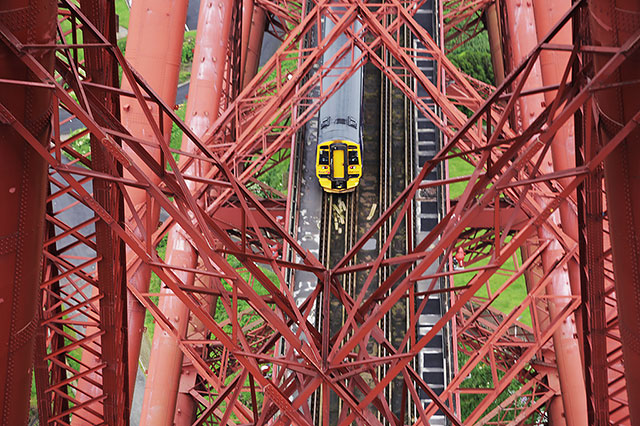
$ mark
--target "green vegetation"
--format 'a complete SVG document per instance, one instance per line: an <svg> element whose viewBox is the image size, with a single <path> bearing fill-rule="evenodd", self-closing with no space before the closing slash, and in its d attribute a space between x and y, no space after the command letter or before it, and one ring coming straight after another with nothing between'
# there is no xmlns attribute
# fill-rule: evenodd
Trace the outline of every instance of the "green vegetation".
<svg viewBox="0 0 640 426"><path fill-rule="evenodd" d="M149 310L146 310L145 317L144 325L150 338L152 339L155 328L155 322L152 315ZM160 293L161 287L161 281L159 277L154 273L152 273L151 276L149 289L149 293ZM166 254L167 236L165 235L159 243L156 249L159 257L164 260ZM159 300L159 296L149 296L152 302L157 305Z"/></svg>
<svg viewBox="0 0 640 426"><path fill-rule="evenodd" d="M116 0L115 5L116 13L118 17L118 25L125 28L128 28L129 22L130 10L125 0Z"/></svg>
<svg viewBox="0 0 640 426"><path fill-rule="evenodd" d="M267 185L277 191L286 194L288 189L289 159L290 149L282 149L270 158L257 176L257 180ZM267 198L273 198L273 194L264 190L256 184L247 184L248 188L250 189L260 197Z"/></svg>
<svg viewBox="0 0 640 426"><path fill-rule="evenodd" d="M473 77L491 84L493 83L493 74L487 33L485 31L468 43L449 54L449 58L466 73ZM526 294L525 279L521 276L491 305L503 312L508 313L523 300ZM489 286L492 292L498 289L515 270L514 260L511 258L501 266L501 270L489 279ZM449 161L449 177L455 177L471 175L475 167L462 158L458 157ZM449 186L450 196L452 200L461 196L467 185L467 181L454 183ZM474 275L474 273L465 273L454 276L456 285L466 284ZM531 325L531 318L527 309L520 319L523 323ZM471 266L476 267L483 266L489 263L489 259L484 259ZM487 297L487 290L484 286L476 295L482 297ZM520 258L520 253L518 249L516 257Z"/></svg>
<svg viewBox="0 0 640 426"><path fill-rule="evenodd" d="M282 59L280 63L281 67L280 68L280 74L282 78L286 78L288 74L293 72L298 66L298 54L294 52L287 54L286 58ZM277 75L277 70L274 69L269 75L266 80L266 83L276 79Z"/></svg>
<svg viewBox="0 0 640 426"><path fill-rule="evenodd" d="M465 73L488 84L495 85L495 81L491 58L489 42L487 32L484 31L473 39L447 55L453 64Z"/></svg>
<svg viewBox="0 0 640 426"><path fill-rule="evenodd" d="M475 167L461 158L457 157L448 161L449 175L451 177L457 177L470 175L474 172ZM450 197L452 200L457 198L462 195L467 185L467 181L463 181L450 184L449 187Z"/></svg>
<svg viewBox="0 0 640 426"><path fill-rule="evenodd" d="M185 32L181 58L181 64L179 76L179 82L181 83L189 81L191 73L192 64L195 47L196 30Z"/></svg>
<svg viewBox="0 0 640 426"><path fill-rule="evenodd" d="M181 149L183 132L174 122L173 124L172 131L170 139L170 148L176 150ZM186 103L180 104L175 112L180 119L184 121L186 113ZM179 154L172 153L176 162L178 162L179 158Z"/></svg>
<svg viewBox="0 0 640 426"><path fill-rule="evenodd" d="M527 293L525 280L523 276L520 276L499 296L491 303L491 307L503 313L508 314L521 304L525 298ZM516 271L516 267L512 256L506 262L502 264L499 270L488 279L488 287L493 295ZM465 273L457 274L453 277L454 285L459 286L468 284L473 277L480 272L469 272ZM529 308L527 308L517 320L530 327L532 323ZM489 297L487 286L482 286L475 295L478 297L485 299ZM490 261L489 257L474 263L468 267L481 267L487 265ZM520 249L515 252L518 259L518 265L520 265Z"/></svg>
<svg viewBox="0 0 640 426"><path fill-rule="evenodd" d="M461 388L491 388L494 386L490 366L484 362L480 362L472 371L466 379L461 384ZM484 399L485 395L481 394L471 394L463 393L461 396L461 418L465 419L480 403ZM493 410L506 399L520 388L521 384L516 380L512 380L508 387L492 402L486 412ZM508 411L504 410L500 414L501 421L514 420L516 415L515 411ZM460 351L458 354L460 366L464 365L470 358L467 354ZM524 400L518 400L513 403L517 404L528 405L530 401ZM499 381L506 374L498 369L497 374Z"/></svg>
<svg viewBox="0 0 640 426"><path fill-rule="evenodd" d="M474 39L449 54L448 58L461 70L472 77L489 84L495 84L487 32L485 31ZM508 315L520 305L527 295L526 285L524 277L520 275L490 306ZM475 295L483 300L489 297L489 291L493 294L515 273L516 265L512 255ZM461 385L466 388L492 388L494 384L492 378L491 369L487 362L481 362L476 366L468 377ZM454 177L470 175L475 171L473 166L460 157L448 161L449 176ZM475 409L485 396L481 394L470 394L462 393L461 398L461 414L463 420ZM513 380L505 391L490 406L487 411L491 410L520 388L521 384L517 380ZM467 186L467 182L460 182L449 185L451 200L461 196ZM467 284L477 273L471 272L454 275L454 284L458 286ZM532 321L528 307L517 320L531 327ZM464 264L468 267L481 267L488 264L491 259L486 258L471 264ZM470 359L461 349L458 354L460 368ZM513 420L515 415L513 412L504 412L505 420ZM519 248L514 255L519 266L521 256ZM505 373L497 371L498 378L502 378ZM516 401L516 403L530 404L528 401ZM467 261L473 253L467 252ZM460 348L469 352L471 348Z"/></svg>
<svg viewBox="0 0 640 426"><path fill-rule="evenodd" d="M507 314L520 304L526 295L526 285L523 275L516 280L493 302L491 306ZM489 287L493 293L514 273L516 268L514 263L513 256L502 265L500 270L489 279ZM449 173L450 177L466 176L472 174L474 170L474 166L460 158L457 158L449 161ZM461 196L468 182L459 182L450 185L450 196L452 200ZM454 275L454 281L455 285L466 285L476 273L471 272ZM531 325L531 318L528 308L519 319L525 324ZM491 259L483 259L470 266L475 267L479 267L487 265ZM488 294L486 287L482 287L475 296L486 298ZM516 257L520 260L520 249L516 253Z"/></svg>

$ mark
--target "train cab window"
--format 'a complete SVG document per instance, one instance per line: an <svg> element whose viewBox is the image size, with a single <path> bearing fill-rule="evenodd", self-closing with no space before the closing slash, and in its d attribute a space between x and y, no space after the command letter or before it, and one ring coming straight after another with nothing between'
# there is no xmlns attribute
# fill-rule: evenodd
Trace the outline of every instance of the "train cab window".
<svg viewBox="0 0 640 426"><path fill-rule="evenodd" d="M353 127L351 128L357 129L357 123L355 119L353 117L349 116L348 119L348 126Z"/></svg>
<svg viewBox="0 0 640 426"><path fill-rule="evenodd" d="M335 120L335 124L347 125L345 124L347 124L347 120L344 118L338 118Z"/></svg>
<svg viewBox="0 0 640 426"><path fill-rule="evenodd" d="M329 150L327 149L320 149L319 153L318 162L319 165L329 165Z"/></svg>
<svg viewBox="0 0 640 426"><path fill-rule="evenodd" d="M329 117L322 119L320 127L323 129L329 126L331 121L330 117Z"/></svg>
<svg viewBox="0 0 640 426"><path fill-rule="evenodd" d="M348 164L351 165L355 165L359 164L358 159L358 151L354 149L350 149L348 152Z"/></svg>

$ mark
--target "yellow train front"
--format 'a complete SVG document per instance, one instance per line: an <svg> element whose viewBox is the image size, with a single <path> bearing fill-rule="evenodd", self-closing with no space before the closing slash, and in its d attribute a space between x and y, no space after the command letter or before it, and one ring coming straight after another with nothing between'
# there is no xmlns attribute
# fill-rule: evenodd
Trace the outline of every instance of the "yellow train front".
<svg viewBox="0 0 640 426"><path fill-rule="evenodd" d="M362 174L362 144L361 121L362 79L362 68L360 67L327 99L320 109L320 120L318 132L318 140L316 156L316 175L324 191L334 193L341 193L354 191L360 181ZM333 86L342 70L350 67L353 59L360 57L360 52L356 47L355 52L348 53L334 64L336 71L331 71L322 78L323 90L327 90ZM323 56L323 61L326 65L331 62L336 54L349 41L345 35L341 34L327 49ZM329 19L324 18L324 33L328 35L333 28L333 22ZM357 22L352 30L357 31L361 25Z"/></svg>
<svg viewBox="0 0 640 426"><path fill-rule="evenodd" d="M361 153L359 144L352 141L344 140L336 140L318 144L316 159L316 174L320 184L323 189L328 192L335 193L349 192L354 190L359 183L362 173Z"/></svg>

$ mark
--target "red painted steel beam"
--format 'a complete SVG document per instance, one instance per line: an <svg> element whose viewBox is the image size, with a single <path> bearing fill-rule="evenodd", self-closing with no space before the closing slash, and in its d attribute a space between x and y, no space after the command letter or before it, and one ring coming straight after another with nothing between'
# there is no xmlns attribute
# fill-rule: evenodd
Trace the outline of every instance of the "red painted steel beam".
<svg viewBox="0 0 640 426"><path fill-rule="evenodd" d="M92 288L91 295L100 301L95 307L100 317L100 327L86 326L86 334L100 336L89 344L100 352L99 358L87 349L83 354L83 359L90 359L90 366L80 368L80 376L77 386L79 390L76 395L78 409L74 411L73 424L95 424L103 422L116 425L128 423L130 402L128 378L122 376L127 367L126 304L126 265L123 241L112 234L109 225L103 221L97 220L95 226L95 252L98 259L96 280L101 284ZM119 84L118 71L115 59L106 52L96 49L86 49L84 67L92 82L100 85L115 86ZM103 34L112 44L116 45L116 17L114 4L105 0L81 0L80 7L93 26ZM111 213L119 222L123 221L123 199L121 190L115 183L98 179L92 183L96 199L103 208ZM103 149L93 134L90 138L92 164L95 170L120 177L115 161L110 153ZM88 102L87 96L93 97L101 103L109 113L118 116L120 108L118 95L104 92L95 87L80 88L76 82L78 97L81 101ZM83 43L97 43L98 39L93 33L93 27L83 26ZM97 364L103 364L103 368L90 372ZM108 120L95 117L104 126ZM106 397L101 401L94 401L100 395Z"/></svg>
<svg viewBox="0 0 640 426"><path fill-rule="evenodd" d="M216 213L215 220L220 222L223 229L240 229L242 226L242 215L243 209L239 206L235 207L221 207ZM270 202L267 201L264 203L267 207L271 215L276 218L282 218L284 221L285 211L284 202ZM264 218L258 218L256 223L259 228L269 228L272 224Z"/></svg>
<svg viewBox="0 0 640 426"><path fill-rule="evenodd" d="M79 118L91 126L92 131L98 133L100 136L100 140L109 141L110 139L104 135L103 130L95 125L91 121L82 111L78 106L71 102L67 95L61 91L60 87L56 86L59 96L65 97L65 102L69 102L70 105L75 113L79 115ZM139 168L137 168L133 162L127 160L126 167L136 173L138 179L142 178L145 182L146 187L152 189L156 195L162 194L162 191L158 192L158 188L153 185L153 183L148 180L145 174L141 172ZM83 200L89 200L91 197L80 187L76 185L74 187L74 179L66 173L65 178L73 187L75 191L80 191L82 194ZM125 65L121 62L124 68L126 78L131 79L131 71L127 69ZM170 203L168 205L164 199L165 203L164 205L170 212L177 213L175 209L173 209ZM110 146L110 149L114 149L119 155L123 155L116 146ZM107 212L98 210L102 218L107 217ZM188 226L189 221L182 220L181 224L183 227ZM117 224L112 221L111 223L115 228L116 230L120 229L118 224ZM50 159L53 165L59 166L55 159ZM159 275L165 277L167 275L158 270ZM132 247L136 247L139 250L141 246L136 246L135 241ZM173 164L173 169L177 171L177 165ZM131 245L132 241L129 237L128 241ZM139 156L141 151L137 151ZM38 70L41 76L41 70ZM97 107L94 103L93 107ZM169 155L169 159L171 162L171 158ZM277 226L277 222L273 222ZM148 262L150 259L146 258ZM182 299L186 301L189 299ZM140 251L137 253L142 254ZM182 219L186 219L183 216ZM209 323L210 327L211 323Z"/></svg>
<svg viewBox="0 0 640 426"><path fill-rule="evenodd" d="M149 2L139 1L132 5L125 58L145 76L146 82L155 87L166 102L173 102L176 94L185 21L188 2L181 0L165 0ZM138 368L138 361L144 324L145 310L129 292L127 299L128 355L128 393L130 400L133 396ZM128 188L131 204L125 203L125 218L136 231L146 238L150 238L157 225L160 205L150 201L145 190L136 188ZM138 137L149 142L145 150L152 156L160 159L159 143L149 124L145 124L146 118L142 107L130 97L123 96L120 103L122 123L134 137ZM127 279L130 285L136 286L144 291L148 290L151 273L149 266L142 262L133 263L133 270L127 269ZM161 120L157 105L148 104L155 120L164 131L164 140L169 141L171 129L170 119L164 113ZM96 398L100 393L100 388L87 381L79 381L80 395L88 399ZM91 424L96 420L89 412L82 417L74 417L73 425ZM94 355L85 350L83 354L83 364L92 369L98 361ZM133 222L132 206L141 218L141 222ZM128 249L126 254L127 264L131 264L134 254ZM123 78L122 89L131 91L131 85ZM145 169L144 160L137 158L135 160ZM125 170L124 177L129 178L129 173ZM124 149L133 153L125 144ZM94 383L99 383L99 376Z"/></svg>
<svg viewBox="0 0 640 426"><path fill-rule="evenodd" d="M640 268L640 167L640 143L640 133L637 128L627 136L624 141L604 163L604 172L608 211L610 221L611 241L619 319L631 424L640 425L640 371L637 367L640 362ZM612 86L594 94L598 120L597 135L601 143L606 143L628 119L635 116L640 109L640 89L637 83L640 76L640 53L636 51L631 54L630 60L608 79L607 84L613 84L627 81L636 82L626 87ZM640 4L636 1L617 1L602 0L590 2L590 26L593 43L597 46L621 46L639 35L640 25L637 18L640 13ZM596 71L600 71L606 58L599 55L594 60Z"/></svg>
<svg viewBox="0 0 640 426"><path fill-rule="evenodd" d="M516 207L507 206L500 208L499 222L498 223L501 228L510 225L510 229L515 230L520 230L528 218L528 217L521 209ZM474 218L470 224L470 228L481 228L488 229L493 228L496 223L494 215L495 215L495 208L486 208ZM454 207L457 203L452 199L452 207Z"/></svg>
<svg viewBox="0 0 640 426"><path fill-rule="evenodd" d="M574 124L568 121L558 132L551 147L552 162L555 170L568 170L575 167L576 163ZM548 86L563 84L563 78L565 74L570 75L571 69L569 69L571 52L554 52L543 50L540 55L540 62L543 85ZM534 9L538 38L542 38L552 29L554 24L564 15L571 5L570 1L544 1L534 3ZM573 194L568 202L559 208L563 232L574 241L578 242L578 231L577 208L575 204L575 194ZM568 266L570 283L573 294L580 294L580 272L577 260L571 260ZM568 27L562 29L551 41L551 43L572 46L572 30ZM582 340L582 321L579 311L576 315L576 325L579 339ZM544 93L545 103L553 103L556 95L552 90ZM560 178L559 182L564 185L568 180Z"/></svg>
<svg viewBox="0 0 640 426"><path fill-rule="evenodd" d="M201 1L199 14L198 25L185 122L198 137L202 136L210 127L217 117L222 99L229 95L229 86L224 83L225 70L233 65L229 51L235 4L234 0ZM176 404L183 360L181 349L174 337L162 332L154 334L140 425L172 425L176 416ZM167 243L166 262L175 266L194 269L196 267L198 254L197 249L185 236L181 227L173 226L169 231ZM169 319L182 338L186 336L190 313L188 308L164 285L158 307ZM181 399L178 420L182 423L189 420L195 412L188 400ZM185 172L196 176L204 176L211 164L192 161ZM195 153L198 149L186 134L182 140L181 151ZM191 272L181 272L178 276L186 286L193 286L195 282L195 274ZM231 68L230 73L233 80L240 78L240 70ZM184 155L178 164L183 167L190 159Z"/></svg>
<svg viewBox="0 0 640 426"><path fill-rule="evenodd" d="M34 353L35 334L40 318L38 287L44 232L47 165L19 133L12 129L8 118L0 113L0 198L3 208L0 224L0 273L3 283L0 287L0 402L0 424L26 424L29 410L32 364ZM52 91L48 87L28 85L37 80L15 54L19 48L0 43L0 78L4 80L0 85L0 103L23 125L35 135L39 144L46 146L51 135ZM55 22L56 6L54 2L37 0L21 1L8 0L0 4L0 23L4 24L22 44L51 44L55 39ZM49 72L53 72L54 54L50 49L37 52L36 60ZM8 81L23 81L25 85L13 85Z"/></svg>
<svg viewBox="0 0 640 426"><path fill-rule="evenodd" d="M588 422L586 402L586 389L583 375L574 370L570 378L573 382L568 386L562 386L565 413L567 420L567 424L584 424ZM554 170L567 170L575 167L575 139L573 122L568 121L557 133L551 146L551 154ZM546 86L563 84L563 77L570 74L570 53L554 52L543 50L540 55L542 82ZM534 3L535 22L538 38L544 37L553 27L554 23L564 15L571 5L571 1L550 1L546 0ZM575 243L579 242L578 229L577 208L574 202L576 194L572 194L568 202L560 206L559 213L563 232ZM568 276L572 294L580 295L580 269L577 259L572 259L567 263ZM556 352L561 376L567 370L575 367L575 360L581 358L584 364L584 350L579 346L579 357L570 357L568 366L566 360ZM568 26L558 32L550 42L572 46L572 30ZM583 341L581 309L575 314L575 325L579 342ZM555 94L552 90L544 93L545 103L550 104L555 101ZM560 178L560 185L566 185L568 181ZM567 392L574 396L570 398L564 397Z"/></svg>

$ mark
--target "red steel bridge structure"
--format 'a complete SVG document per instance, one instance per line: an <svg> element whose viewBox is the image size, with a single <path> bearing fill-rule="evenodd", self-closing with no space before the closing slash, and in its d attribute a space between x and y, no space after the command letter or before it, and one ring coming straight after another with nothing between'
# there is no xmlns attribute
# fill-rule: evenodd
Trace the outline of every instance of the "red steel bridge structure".
<svg viewBox="0 0 640 426"><path fill-rule="evenodd" d="M134 0L125 55L116 45L117 18L112 0L4 0L0 7L0 275L0 424L26 424L32 388L40 425L129 424L145 316L153 317L155 331L140 424L429 425L439 415L449 424L640 425L640 62L640 3L635 0L444 0L432 4L439 18L439 38L418 24L415 16L426 0L308 0L202 0L185 121L173 110L188 0ZM259 178L268 170L295 157L295 137L344 80L365 64L374 65L406 98L418 116L429 118L443 135L442 146L337 263L329 267L301 246L290 222L296 176L289 176L287 194L269 187ZM390 256L388 249L403 220L410 223L421 192L462 182L467 185L424 239L411 241L406 254ZM445 327L451 330L453 373L442 392L434 392L419 373L419 352ZM497 88L476 80L457 69L445 55L487 30ZM407 326L400 343L386 339L380 322L399 300L407 300ZM424 336L415 333L428 295L448 293L448 308ZM319 284L303 301L295 299L288 277L297 271L313 273ZM389 272L376 287L355 295L344 289L343 278L356 272L366 274L365 289L384 268ZM426 175L458 158L470 164L470 174L425 181ZM258 58L265 28L283 42L259 71ZM495 302L524 276L527 286L513 308L499 310ZM365 262L357 255L371 236L385 229L378 256ZM332 59L321 61L328 46L343 32L350 40ZM432 82L416 64L417 57L432 59L438 73ZM335 312L330 302L341 306L342 326L335 333L328 324ZM81 130L68 136L61 129L70 118L82 123ZM171 147L169 137L173 126L184 132L180 147ZM479 386L467 380L482 370L489 378ZM388 394L400 388L402 406L393 406ZM321 87L322 76L340 75L332 87ZM148 288L152 274L163 282L159 292ZM321 20L333 20L333 31L322 35ZM353 55L351 67L334 66L345 55ZM431 282L428 291L418 292L417 281ZM72 210L85 212L81 221L70 220ZM433 283L444 276L450 285L437 289ZM409 34L415 44L400 43L400 34ZM465 269L451 267L457 254Z"/></svg>

